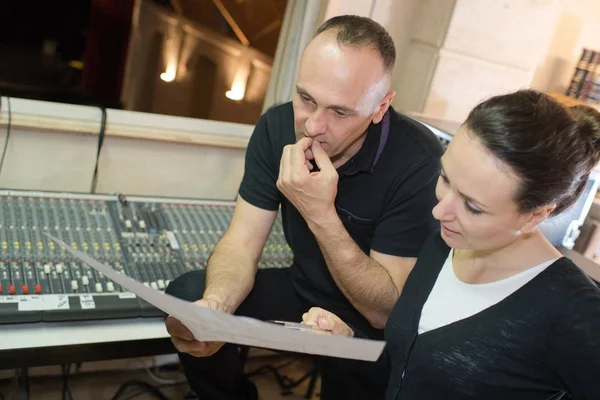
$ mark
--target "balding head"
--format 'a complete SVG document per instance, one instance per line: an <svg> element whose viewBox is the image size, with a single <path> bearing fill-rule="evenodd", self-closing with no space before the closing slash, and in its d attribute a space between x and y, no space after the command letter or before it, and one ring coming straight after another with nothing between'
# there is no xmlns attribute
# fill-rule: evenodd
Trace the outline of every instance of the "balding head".
<svg viewBox="0 0 600 400"><path fill-rule="evenodd" d="M370 47L376 50L380 57L387 72L391 73L394 68L396 56L395 46L393 40L385 28L373 20L368 18L352 15L340 15L332 18L323 23L316 32L313 39L326 32L333 34L338 44L342 46L355 47Z"/></svg>
<svg viewBox="0 0 600 400"><path fill-rule="evenodd" d="M319 141L337 167L349 159L360 148L368 127L372 123L378 124L387 110L394 95L391 89L391 70L394 64L395 54L393 43L383 28L371 20L361 17L345 16L330 20L323 25L304 50L301 60L297 83L297 91L293 101L296 132L297 139L307 136Z"/></svg>

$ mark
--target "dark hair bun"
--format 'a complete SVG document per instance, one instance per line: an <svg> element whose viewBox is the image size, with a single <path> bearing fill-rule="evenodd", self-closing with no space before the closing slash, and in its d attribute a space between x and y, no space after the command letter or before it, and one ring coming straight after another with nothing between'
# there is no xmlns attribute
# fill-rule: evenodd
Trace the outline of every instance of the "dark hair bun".
<svg viewBox="0 0 600 400"><path fill-rule="evenodd" d="M572 117L576 120L579 132L585 138L592 141L595 152L598 153L597 160L600 155L600 111L584 105L577 105L569 108Z"/></svg>
<svg viewBox="0 0 600 400"><path fill-rule="evenodd" d="M533 90L521 90L516 92L493 97L481 103L470 112L465 124L492 154L505 163L521 178L521 186L515 196L515 201L522 212L529 212L541 206L553 203L558 204L551 215L558 215L573 204L586 187L590 171L597 165L600 158L600 112L593 108L582 105L567 108L551 97L541 92Z"/></svg>

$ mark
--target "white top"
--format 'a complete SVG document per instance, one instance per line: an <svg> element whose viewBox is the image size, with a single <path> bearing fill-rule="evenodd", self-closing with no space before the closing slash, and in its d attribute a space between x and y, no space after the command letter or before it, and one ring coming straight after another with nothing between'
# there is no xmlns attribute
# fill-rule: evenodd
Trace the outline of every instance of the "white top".
<svg viewBox="0 0 600 400"><path fill-rule="evenodd" d="M452 261L453 255L452 249L443 266L432 290L423 308L418 329L419 334L435 329L472 316L498 303L519 289L553 263L556 259L548 261L505 279L485 284L467 284L458 279L454 272Z"/></svg>

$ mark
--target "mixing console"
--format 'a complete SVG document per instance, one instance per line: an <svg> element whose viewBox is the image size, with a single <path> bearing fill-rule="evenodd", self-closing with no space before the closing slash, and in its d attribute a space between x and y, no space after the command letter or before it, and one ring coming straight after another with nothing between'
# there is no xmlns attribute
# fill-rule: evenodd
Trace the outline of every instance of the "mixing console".
<svg viewBox="0 0 600 400"><path fill-rule="evenodd" d="M133 197L0 191L0 323L97 319L162 315L160 311L118 286L90 267L71 256L42 233L46 232L89 254L94 258L156 290L163 291L171 280L188 271L204 268L212 250L228 226L234 209L234 203ZM280 268L290 266L293 256L285 240L279 216L265 246L259 268Z"/></svg>

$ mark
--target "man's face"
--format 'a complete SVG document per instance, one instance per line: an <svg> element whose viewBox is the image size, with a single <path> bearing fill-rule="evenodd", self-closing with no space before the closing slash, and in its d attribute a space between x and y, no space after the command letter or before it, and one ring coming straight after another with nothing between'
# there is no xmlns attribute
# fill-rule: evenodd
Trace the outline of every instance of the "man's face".
<svg viewBox="0 0 600 400"><path fill-rule="evenodd" d="M357 48L338 45L332 33L325 32L312 40L304 51L300 65L300 69L293 101L296 141L308 136L319 142L321 146L327 153L336 168L342 165L358 152L363 142L364 135L371 122L379 123L388 107L394 92L388 93L388 78L381 58L375 50L367 47Z"/></svg>

